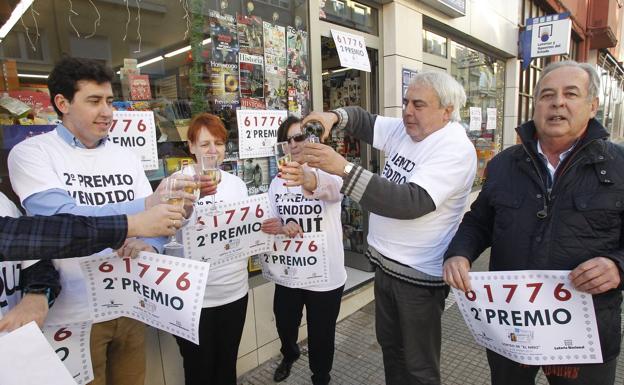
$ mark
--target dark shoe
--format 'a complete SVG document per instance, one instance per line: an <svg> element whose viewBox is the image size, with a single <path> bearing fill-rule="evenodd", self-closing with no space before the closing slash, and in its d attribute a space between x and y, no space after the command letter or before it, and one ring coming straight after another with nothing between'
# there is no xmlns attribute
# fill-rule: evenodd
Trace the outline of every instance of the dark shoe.
<svg viewBox="0 0 624 385"><path fill-rule="evenodd" d="M279 382L283 381L289 377L292 365L293 365L294 361L289 362L284 359L283 359L278 366L275 371L274 376L273 378L275 382Z"/></svg>

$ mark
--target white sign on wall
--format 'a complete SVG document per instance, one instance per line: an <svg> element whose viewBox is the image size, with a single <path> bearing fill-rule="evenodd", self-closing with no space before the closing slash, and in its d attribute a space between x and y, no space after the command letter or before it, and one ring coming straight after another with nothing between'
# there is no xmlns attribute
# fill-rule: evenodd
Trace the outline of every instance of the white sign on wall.
<svg viewBox="0 0 624 385"><path fill-rule="evenodd" d="M571 28L572 24L570 18L560 18L560 15L550 15L532 19L534 24L527 25L527 30L531 30L531 58L556 55L569 54L571 35Z"/></svg>

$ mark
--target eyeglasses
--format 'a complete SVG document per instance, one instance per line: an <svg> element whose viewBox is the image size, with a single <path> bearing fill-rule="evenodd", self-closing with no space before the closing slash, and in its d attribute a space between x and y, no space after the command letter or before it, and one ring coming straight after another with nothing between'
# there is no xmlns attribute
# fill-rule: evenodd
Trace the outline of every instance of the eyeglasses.
<svg viewBox="0 0 624 385"><path fill-rule="evenodd" d="M294 135L287 138L287 142L289 143L293 143L291 141L299 142L303 142L307 137L307 134L303 133L299 133L299 134Z"/></svg>

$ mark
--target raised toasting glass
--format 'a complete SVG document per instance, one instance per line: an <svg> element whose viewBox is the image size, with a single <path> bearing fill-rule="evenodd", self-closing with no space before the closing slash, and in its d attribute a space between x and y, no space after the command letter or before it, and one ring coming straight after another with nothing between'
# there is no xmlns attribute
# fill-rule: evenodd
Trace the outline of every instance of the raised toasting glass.
<svg viewBox="0 0 624 385"><path fill-rule="evenodd" d="M278 168L286 166L287 163L292 161L292 155L291 157L290 147L288 142L279 142L274 145L276 163L277 161ZM296 194L292 193L288 187L286 187L286 192L283 196L284 199L292 199L296 197Z"/></svg>
<svg viewBox="0 0 624 385"><path fill-rule="evenodd" d="M221 171L219 168L218 156L215 154L207 154L202 156L200 161L201 165L201 169L202 175L208 176L212 183L216 185L220 182L221 176ZM212 200L212 206L207 210L207 214L214 216L221 215L222 213L217 206L215 199L216 192L211 196Z"/></svg>
<svg viewBox="0 0 624 385"><path fill-rule="evenodd" d="M181 192L184 187L185 180L181 179L174 176L164 179L162 183L166 183L165 184L163 200L167 202L165 203L182 207L184 206L184 199L181 195ZM178 242L177 243L176 235L172 235L169 239L169 242L164 245L165 248L174 249L178 249L184 246Z"/></svg>

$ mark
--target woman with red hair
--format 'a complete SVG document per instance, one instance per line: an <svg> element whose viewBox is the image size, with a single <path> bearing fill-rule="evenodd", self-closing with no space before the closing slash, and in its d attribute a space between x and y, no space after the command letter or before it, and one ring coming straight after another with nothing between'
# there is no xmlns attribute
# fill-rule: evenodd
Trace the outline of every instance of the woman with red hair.
<svg viewBox="0 0 624 385"><path fill-rule="evenodd" d="M199 326L199 345L182 338L176 337L183 360L186 385L236 385L236 365L238 349L245 320L248 298L248 277L246 259L210 268L205 291ZM202 155L212 154L217 155L219 165L224 160L227 131L219 117L208 113L203 113L193 118L187 134L190 152L200 164ZM247 195L246 185L241 179L227 172L220 172L221 177L216 186L210 182L207 176L202 176L199 204L208 205L213 203L208 195L215 194L215 202L229 201L233 202L245 199Z"/></svg>

